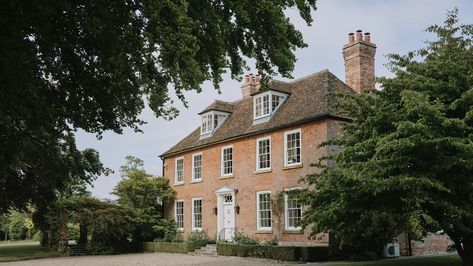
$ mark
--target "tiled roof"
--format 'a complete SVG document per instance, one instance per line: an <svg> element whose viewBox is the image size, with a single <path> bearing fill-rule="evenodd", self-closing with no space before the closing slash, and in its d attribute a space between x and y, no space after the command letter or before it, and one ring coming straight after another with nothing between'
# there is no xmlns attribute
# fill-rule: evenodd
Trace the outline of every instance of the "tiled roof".
<svg viewBox="0 0 473 266"><path fill-rule="evenodd" d="M253 101L252 97L247 97L232 103L220 101L216 101L200 113L211 110L219 110L231 112L228 118L211 137L200 139L200 127L196 129L190 134L160 156L165 157L178 154L178 153L195 149L234 139L262 133L314 120L328 118L344 118L337 116L336 104L337 98L335 94L340 93L355 93L352 89L327 70L325 70L290 82L285 82L273 80L269 84L272 89L286 92L290 94L286 101L282 105L272 116L270 120L264 123L253 125Z"/></svg>

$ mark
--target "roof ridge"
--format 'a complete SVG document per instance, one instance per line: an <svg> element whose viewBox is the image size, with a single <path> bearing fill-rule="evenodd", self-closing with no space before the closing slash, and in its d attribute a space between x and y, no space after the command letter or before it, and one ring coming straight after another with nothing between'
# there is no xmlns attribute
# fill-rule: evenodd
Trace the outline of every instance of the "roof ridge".
<svg viewBox="0 0 473 266"><path fill-rule="evenodd" d="M299 81L316 76L320 75L324 73L331 73L328 69L325 69L321 70L317 72L301 77L293 80L288 83L292 84Z"/></svg>

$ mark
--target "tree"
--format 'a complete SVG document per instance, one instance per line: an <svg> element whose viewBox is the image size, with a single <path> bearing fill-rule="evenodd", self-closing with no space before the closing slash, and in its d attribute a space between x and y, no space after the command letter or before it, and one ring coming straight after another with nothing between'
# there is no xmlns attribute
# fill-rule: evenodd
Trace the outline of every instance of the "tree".
<svg viewBox="0 0 473 266"><path fill-rule="evenodd" d="M154 177L143 170L143 161L133 156L126 156L127 163L121 169L123 178L116 186L113 193L118 196L117 202L131 214L130 220L133 221L135 228L133 236L133 241L151 241L157 236L153 227L160 224L164 223L163 216L164 207L172 198L173 194L173 190L169 187L167 179L160 177Z"/></svg>
<svg viewBox="0 0 473 266"><path fill-rule="evenodd" d="M144 122L138 118L146 100L157 117L173 118L178 113L172 102L169 87L185 105L184 91L200 91L203 81L212 80L217 89L223 74L229 69L233 78L239 77L246 66L245 57L256 58L256 67L263 73L272 74L276 71L288 77L294 66L296 49L306 46L301 34L284 14L285 9L296 7L305 21L311 23L311 10L315 8L315 0L283 1L235 1L231 0L213 1L110 0L100 1L47 1L37 2L6 0L0 11L0 59L0 133L0 212L5 212L10 206L23 207L28 201L50 200L49 190L60 189L64 178L52 163L62 164L66 159L60 152L60 146L66 143L71 144L76 128L100 135L108 129L120 134L125 126L137 131Z"/></svg>
<svg viewBox="0 0 473 266"><path fill-rule="evenodd" d="M347 96L342 106L343 113L353 121L342 124L343 137L324 144L343 147L339 153L329 156L316 165L322 169L304 179L309 185L309 189L302 193L303 200L310 206L303 218L304 225L312 225L312 233L328 232L340 240L343 248L353 251L376 251L400 232L406 231L420 235L429 231L443 230L453 240L464 265L473 265L473 46L473 25L461 25L458 21L458 10L449 12L444 25L433 25L426 30L435 34L436 39L427 43L426 47L403 56L390 54L390 66L395 75L392 79L385 77L379 79L383 90L357 96Z"/></svg>

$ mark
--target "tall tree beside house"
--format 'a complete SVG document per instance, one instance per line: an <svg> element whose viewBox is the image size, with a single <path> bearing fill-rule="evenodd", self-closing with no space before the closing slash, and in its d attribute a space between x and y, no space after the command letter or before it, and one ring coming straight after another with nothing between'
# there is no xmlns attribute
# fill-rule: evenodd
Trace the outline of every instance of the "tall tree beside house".
<svg viewBox="0 0 473 266"><path fill-rule="evenodd" d="M133 241L151 241L158 235L153 228L158 225L167 224L163 217L164 207L172 198L173 194L173 190L168 186L168 180L162 177L156 177L146 173L143 167L143 161L133 156L126 156L127 163L121 167L121 173L123 178L114 189L113 193L118 197L117 202L123 207L128 210L134 228L133 237Z"/></svg>
<svg viewBox="0 0 473 266"><path fill-rule="evenodd" d="M200 91L203 81L211 80L217 89L223 74L229 69L233 78L238 77L246 66L244 57L255 58L257 69L270 74L276 71L287 77L294 67L296 49L306 46L300 33L283 12L289 8L298 8L301 16L309 25L312 21L311 12L315 7L316 0L284 1L259 1L237 0L208 1L116 0L94 1L45 1L37 2L8 0L3 2L0 11L0 83L2 87L0 93L0 212L4 212L13 205L21 207L30 202L49 201L50 193L43 192L43 187L52 191L61 187L65 177L48 164L60 164L68 160L58 155L57 146L67 142L78 128L99 136L108 129L120 134L125 126L137 131L144 122L138 118L146 100L157 117L173 118L177 113L170 96L169 87L185 104L184 91Z"/></svg>
<svg viewBox="0 0 473 266"><path fill-rule="evenodd" d="M473 25L461 25L458 20L458 10L450 11L443 25L433 25L426 30L436 35L435 40L428 42L424 48L404 55L390 55L390 66L395 75L393 78L379 78L383 90L348 97L342 106L346 116L351 118L352 122L342 124L344 135L338 139L324 144L343 147L339 153L327 157L317 165L320 171L303 179L311 186L301 196L309 207L304 214L303 224L312 226L313 233L328 232L339 239L342 247L351 251L376 251L398 234L405 231L420 235L429 231L444 230L453 241L465 265L473 265Z"/></svg>

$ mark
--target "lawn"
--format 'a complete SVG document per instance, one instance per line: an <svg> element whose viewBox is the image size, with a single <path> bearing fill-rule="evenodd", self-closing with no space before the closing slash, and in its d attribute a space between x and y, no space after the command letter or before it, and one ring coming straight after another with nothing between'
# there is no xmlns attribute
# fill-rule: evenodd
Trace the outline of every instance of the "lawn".
<svg viewBox="0 0 473 266"><path fill-rule="evenodd" d="M59 252L45 248L40 246L38 242L30 241L18 241L16 242L0 242L0 262L11 261L23 260L39 258L53 257L62 256Z"/></svg>
<svg viewBox="0 0 473 266"><path fill-rule="evenodd" d="M364 262L334 262L325 264L328 266L376 266L419 266L461 266L462 264L460 259L458 255L448 255L444 256L435 256L413 257L408 258L404 257L397 259L388 259L376 261Z"/></svg>

